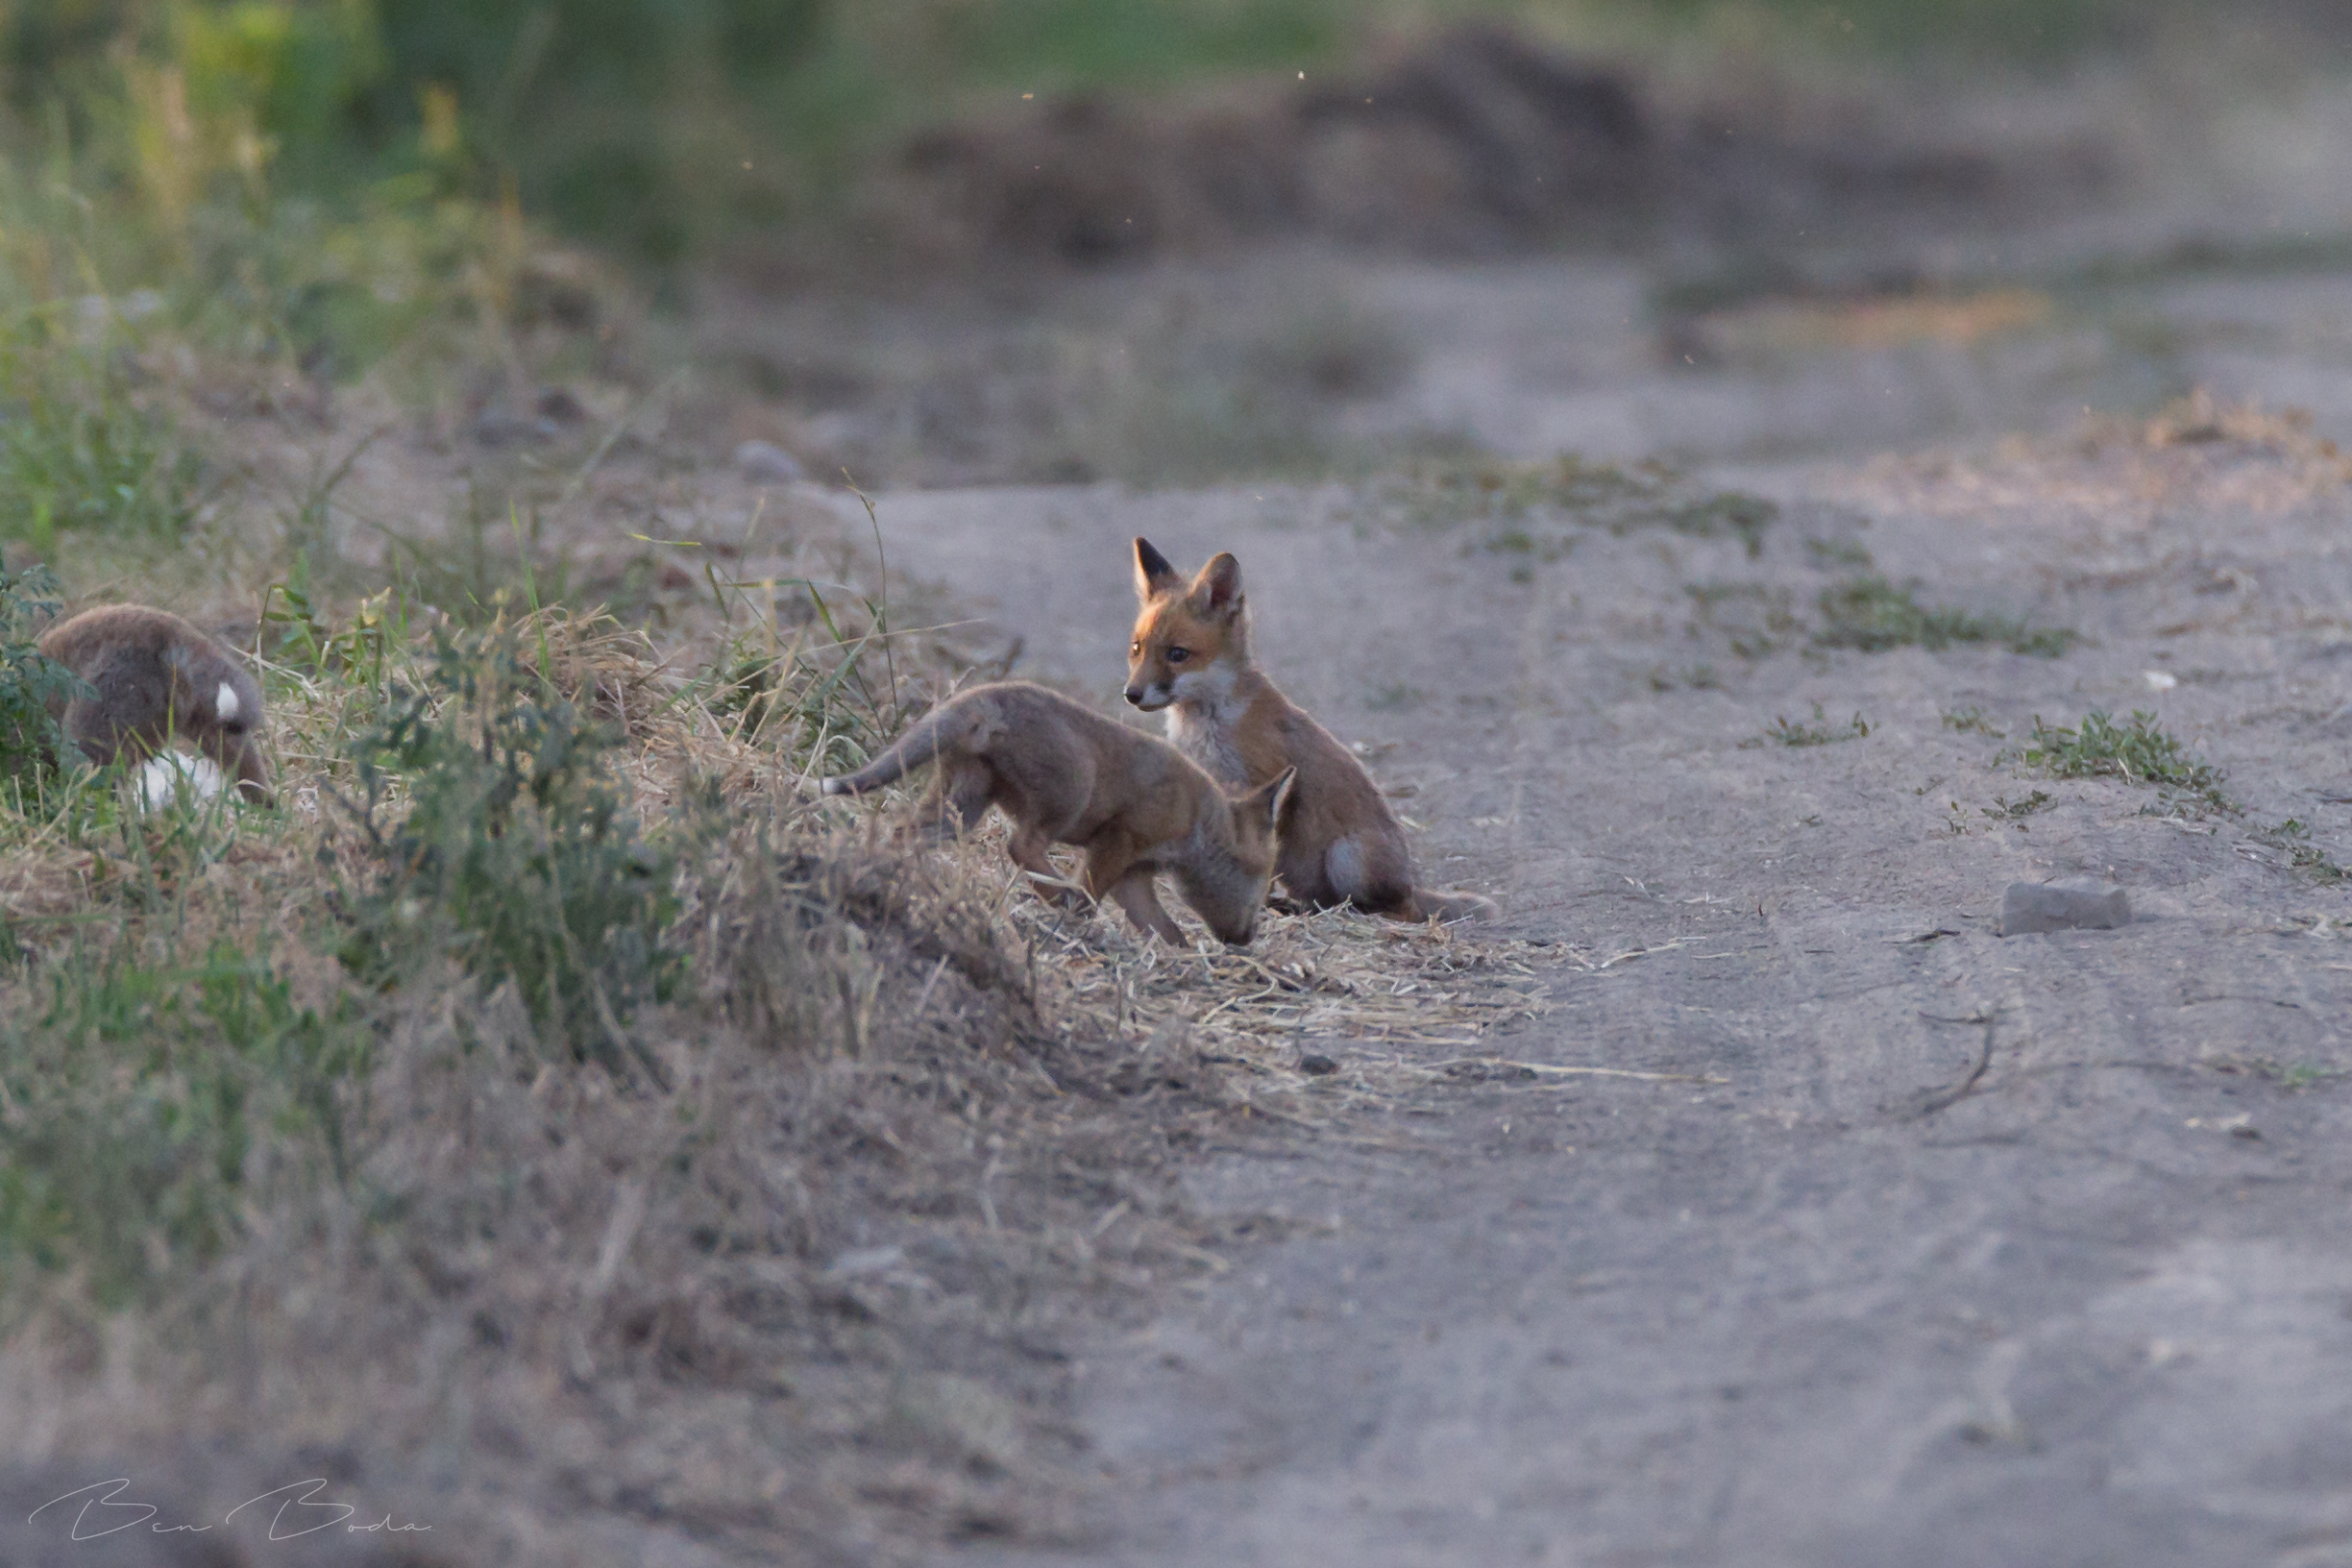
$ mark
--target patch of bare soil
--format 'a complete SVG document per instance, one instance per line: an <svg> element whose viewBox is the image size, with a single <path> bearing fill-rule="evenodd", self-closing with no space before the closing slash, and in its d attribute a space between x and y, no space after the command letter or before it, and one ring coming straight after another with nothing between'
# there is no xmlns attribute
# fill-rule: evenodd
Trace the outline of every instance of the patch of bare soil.
<svg viewBox="0 0 2352 1568"><path fill-rule="evenodd" d="M1504 901L1503 936L1567 955L1538 972L1542 1009L1470 1052L1338 1036L1316 1046L1338 1069L1398 1062L1457 1085L1443 1108L1403 1102L1301 1149L1206 1151L1183 1177L1193 1203L1277 1235L1138 1331L1093 1341L1070 1388L1103 1539L1073 1555L975 1544L942 1562L1411 1565L1471 1561L1985 1565L2032 1557L2053 1541L2140 1563L2319 1562L2347 1527L2340 1479L2352 1405L2340 1379L2352 1242L2340 1203L2352 1118L2344 768L2352 585L2340 539L2352 495L2340 456L2292 415L2195 399L2148 418L1936 454L1742 472L1742 488L1773 504L1754 535L1677 529L1672 507L1633 516L1592 465L1498 465L1449 512L1355 488L928 495L899 506L898 549L935 560L1051 672L1115 671L1125 615L1122 543L1139 531L1182 561L1228 548L1241 558L1262 660L1291 695L1373 756L1377 776L1416 821L1420 862ZM2121 929L2000 936L2005 886L2086 874L2128 888L2138 919ZM2049 730L2136 711L2219 783L2186 787L2118 766L2069 767Z"/></svg>

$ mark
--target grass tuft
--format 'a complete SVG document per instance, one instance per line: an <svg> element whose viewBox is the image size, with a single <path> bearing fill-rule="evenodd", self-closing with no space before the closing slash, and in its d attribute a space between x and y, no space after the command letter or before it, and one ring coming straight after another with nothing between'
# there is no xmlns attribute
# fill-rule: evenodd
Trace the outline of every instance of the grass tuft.
<svg viewBox="0 0 2352 1568"><path fill-rule="evenodd" d="M1872 727L1858 712L1845 724L1832 724L1826 721L1822 704L1814 703L1811 723L1793 723L1784 717L1776 717L1765 732L1767 738L1792 747L1818 747L1868 737Z"/></svg>
<svg viewBox="0 0 2352 1568"><path fill-rule="evenodd" d="M2155 714L2138 710L2119 724L2103 711L2093 710L2073 729L2047 725L2037 715L2028 743L2014 755L2022 765L2055 778L2117 778L2128 784L2156 787L2202 810L2232 814L2240 808L2223 791L2224 772L2189 755L2181 742L2159 727Z"/></svg>
<svg viewBox="0 0 2352 1568"><path fill-rule="evenodd" d="M1433 527L1473 523L1500 524L1486 543L1488 550L1557 557L1572 546L1574 527L1596 527L1619 537L1642 529L1662 528L1695 538L1736 537L1751 559L1760 556L1766 532L1778 516L1777 505L1766 499L1738 491L1709 492L1695 489L1674 467L1654 461L1624 467L1564 454L1550 463L1513 463L1486 457L1433 459L1411 466L1386 483L1380 500L1391 513L1409 525Z"/></svg>
<svg viewBox="0 0 2352 1568"><path fill-rule="evenodd" d="M1923 607L1916 601L1917 583L1899 587L1881 575L1870 574L1848 579L1824 590L1818 602L1824 624L1814 639L1817 647L1878 652L1914 645L1936 652L1957 644L1999 644L2018 653L2051 658L2064 654L2080 637L2070 629L2031 627L2024 621L1997 616L1976 616L1953 607Z"/></svg>
<svg viewBox="0 0 2352 1568"><path fill-rule="evenodd" d="M620 1069L632 1048L624 1021L641 1003L668 998L681 961L664 935L676 905L673 857L644 840L607 754L618 740L527 666L515 627L487 633L440 632L425 685L394 693L382 718L353 748L365 803L351 813L366 843L374 875L344 902L352 931L343 955L355 971L377 986L395 984L447 953L488 988L511 981L540 1029ZM397 822L380 821L396 792L408 807Z"/></svg>

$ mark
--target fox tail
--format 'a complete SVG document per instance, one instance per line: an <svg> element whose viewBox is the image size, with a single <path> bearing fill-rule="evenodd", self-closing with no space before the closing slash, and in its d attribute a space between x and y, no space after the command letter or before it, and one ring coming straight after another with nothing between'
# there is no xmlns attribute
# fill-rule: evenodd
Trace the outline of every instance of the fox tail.
<svg viewBox="0 0 2352 1568"><path fill-rule="evenodd" d="M965 701L945 704L915 723L891 747L856 772L822 780L821 791L824 796L856 796L896 781L909 772L934 761L942 751L965 741L987 718Z"/></svg>

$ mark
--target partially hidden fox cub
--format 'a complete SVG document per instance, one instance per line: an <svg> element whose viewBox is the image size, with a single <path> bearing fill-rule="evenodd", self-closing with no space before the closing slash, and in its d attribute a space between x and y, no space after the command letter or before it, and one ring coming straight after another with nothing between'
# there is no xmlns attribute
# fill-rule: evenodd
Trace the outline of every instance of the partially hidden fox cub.
<svg viewBox="0 0 2352 1568"><path fill-rule="evenodd" d="M865 794L936 759L941 777L926 808L935 823L950 830L973 827L992 803L1015 824L1009 851L1017 865L1037 876L1061 881L1045 853L1048 844L1066 842L1086 850L1080 885L1089 898L1112 897L1139 928L1180 945L1184 935L1158 900L1152 879L1161 869L1173 873L1185 899L1219 939L1234 946L1249 943L1274 870L1277 821L1291 785L1291 774L1280 771L1246 795L1229 798L1201 769L1163 742L1130 729L1049 690L1022 681L977 686L934 709L862 771L822 782L826 796Z"/></svg>
<svg viewBox="0 0 2352 1568"><path fill-rule="evenodd" d="M1316 908L1352 902L1364 910L1405 920L1491 919L1498 906L1479 894L1415 888L1406 834L1376 785L1356 758L1308 714L1288 701L1249 657L1246 610L1238 563L1231 553L1216 554L1188 584L1145 539L1134 540L1136 585L1141 609L1131 641L1126 699L1145 712L1166 711L1166 733L1176 747L1229 788L1249 788L1288 772L1297 776L1280 829L1279 874L1290 898Z"/></svg>
<svg viewBox="0 0 2352 1568"><path fill-rule="evenodd" d="M190 743L214 763L245 797L267 804L273 800L258 743L263 714L260 690L249 671L226 647L179 616L138 604L116 604L88 609L50 627L37 640L38 650L86 682L87 690L55 704L52 713L68 740L95 765L105 766L123 754L139 761L169 748L175 739Z"/></svg>

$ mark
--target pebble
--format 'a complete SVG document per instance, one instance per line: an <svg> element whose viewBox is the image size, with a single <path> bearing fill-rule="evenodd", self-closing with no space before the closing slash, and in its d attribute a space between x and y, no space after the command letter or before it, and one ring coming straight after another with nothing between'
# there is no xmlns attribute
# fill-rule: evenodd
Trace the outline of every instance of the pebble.
<svg viewBox="0 0 2352 1568"><path fill-rule="evenodd" d="M2126 925L2132 918L2128 895L2121 887L2090 879L2066 879L2046 883L2012 883L2004 894L2001 927L2002 936L2073 929L2104 929Z"/></svg>
<svg viewBox="0 0 2352 1568"><path fill-rule="evenodd" d="M735 464L745 478L757 482L773 483L795 483L803 479L804 472L801 464L790 453L771 443L760 440L747 440L737 447L734 455Z"/></svg>

